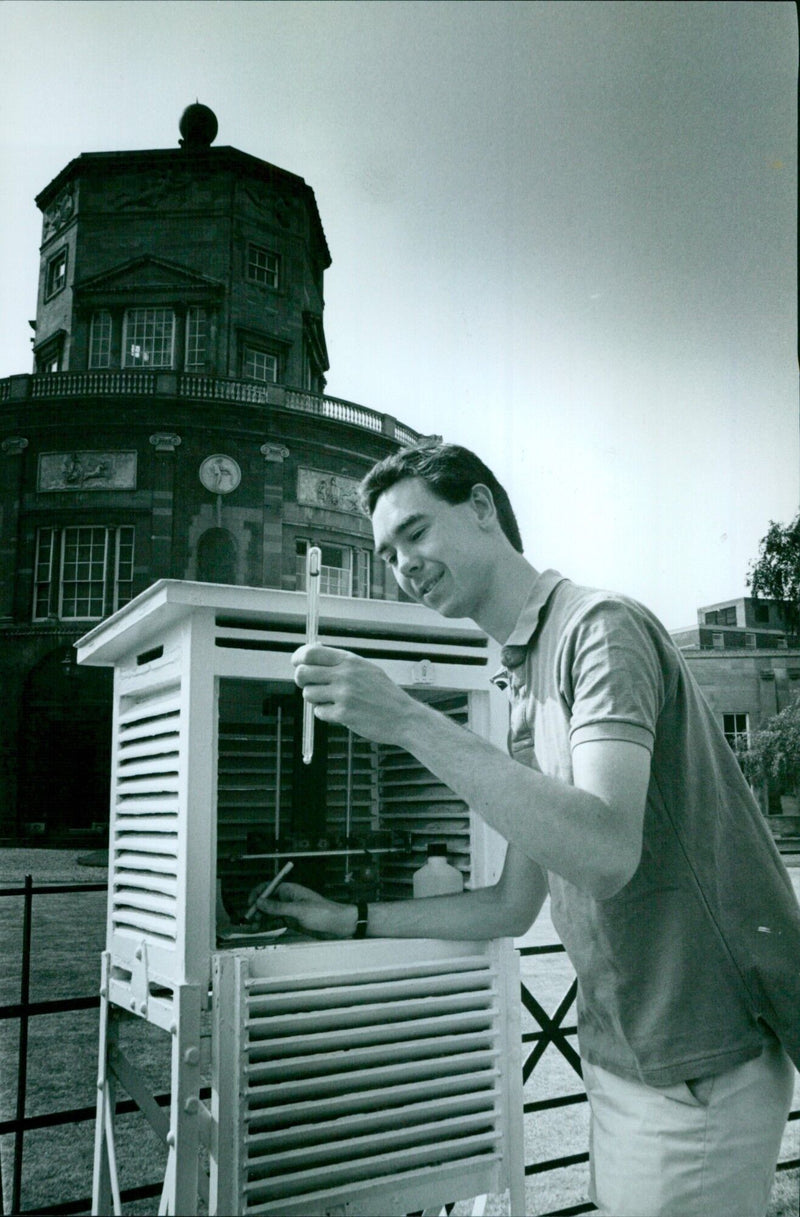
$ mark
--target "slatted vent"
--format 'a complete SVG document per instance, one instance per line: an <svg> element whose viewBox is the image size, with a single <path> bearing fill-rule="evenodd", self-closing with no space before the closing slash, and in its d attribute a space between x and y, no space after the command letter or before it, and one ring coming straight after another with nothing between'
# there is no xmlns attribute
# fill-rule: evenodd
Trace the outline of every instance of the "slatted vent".
<svg viewBox="0 0 800 1217"><path fill-rule="evenodd" d="M457 629L447 630L406 629L390 626L380 620L348 623L327 617L324 608L320 621L320 641L327 645L342 647L372 659L403 660L413 662L429 661L437 664L485 667L488 661L487 639L473 631L467 633ZM302 618L281 618L274 614L262 621L222 615L216 617L215 647L246 651L269 651L290 653L303 643L305 624ZM346 599L336 597L344 605L348 604Z"/></svg>
<svg viewBox="0 0 800 1217"><path fill-rule="evenodd" d="M243 979L243 1043L240 1099L243 1209L247 1213L317 1212L320 1198L377 1183L391 1189L447 1169L450 1178L483 1164L488 1168L501 1157L500 1038L496 976L486 954L325 974ZM247 959L241 959L242 975L247 976Z"/></svg>
<svg viewBox="0 0 800 1217"><path fill-rule="evenodd" d="M380 746L378 750L378 780L380 821L382 827L399 829L407 833L411 844L411 853L389 859L383 871L383 891L387 899L410 897L413 872L425 862L427 844L431 841L444 842L448 849L448 861L462 871L465 884L469 884L471 869L470 818L467 805L408 753L396 747ZM468 717L467 699L462 695L456 695L448 699L432 702L436 709L461 725L466 725Z"/></svg>
<svg viewBox="0 0 800 1217"><path fill-rule="evenodd" d="M218 752L218 851L221 857L247 853L247 834L255 830L270 838L291 829L294 716L282 706L280 716L277 708L272 708L261 723L245 722L220 722Z"/></svg>
<svg viewBox="0 0 800 1217"><path fill-rule="evenodd" d="M367 842L371 833L380 827L377 812L376 746L338 725L329 725L327 736L327 779L325 833L330 840L341 842L352 840ZM332 855L326 864L326 894L333 899L347 901L354 899L352 884L367 861L366 853L358 852L344 856ZM380 854L377 859L378 867L382 866L385 858Z"/></svg>
<svg viewBox="0 0 800 1217"><path fill-rule="evenodd" d="M171 945L176 940L176 913L178 830L178 791L181 745L180 690L174 686L122 701L117 743L115 795L116 811L113 839L113 898L112 921L114 929L163 946Z"/></svg>

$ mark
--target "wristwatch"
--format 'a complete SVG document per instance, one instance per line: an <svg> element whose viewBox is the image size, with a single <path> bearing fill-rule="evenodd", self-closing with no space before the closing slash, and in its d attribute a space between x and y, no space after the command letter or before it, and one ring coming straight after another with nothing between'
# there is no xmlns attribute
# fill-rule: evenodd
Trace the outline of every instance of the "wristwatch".
<svg viewBox="0 0 800 1217"><path fill-rule="evenodd" d="M368 911L368 905L366 901L361 900L357 902L357 920L353 938L357 939L361 939L365 938L367 933Z"/></svg>

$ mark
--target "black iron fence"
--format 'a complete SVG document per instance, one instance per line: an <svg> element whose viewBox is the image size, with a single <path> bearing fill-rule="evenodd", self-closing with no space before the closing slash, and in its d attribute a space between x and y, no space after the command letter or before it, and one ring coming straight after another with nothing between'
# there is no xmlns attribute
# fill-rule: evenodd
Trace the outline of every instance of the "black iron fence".
<svg viewBox="0 0 800 1217"><path fill-rule="evenodd" d="M94 1104L31 1116L25 1115L28 1084L28 1035L30 1020L40 1015L67 1014L99 1007L99 996L82 996L40 1001L30 1001L33 896L83 894L106 891L107 883L54 884L34 885L31 876L26 876L23 886L0 889L0 897L23 897L19 1001L0 1006L0 1020L18 1020L17 1084L14 1116L0 1121L0 1136L9 1135L13 1138L10 1214L21 1217L87 1213L92 1205L89 1196L29 1209L22 1208L22 1170L26 1134L35 1130L94 1121L96 1112ZM523 1060L523 1082L527 1082L549 1046L554 1046L581 1081L580 1058L571 1040L577 1033L576 1024L564 1022L573 1009L578 985L574 980L553 1014L549 1015L524 982L521 987L522 1004L540 1029L522 1033L523 1045L533 1045ZM525 1116L587 1102L583 1088L575 1092L523 1104ZM525 1164L525 1173L528 1177L588 1162L588 1152L581 1153ZM131 1202L160 1196L162 1181L121 1191L122 1202ZM597 1210L589 1201L549 1212L540 1217L569 1217ZM519 954L524 957L563 953L561 944L522 947ZM800 1168L800 1156L779 1162L778 1171ZM117 1114L138 1110L132 1099L117 1102ZM2 1165L0 1160L0 1215L4 1211ZM158 1105L169 1106L170 1093L155 1095ZM800 1109L791 1111L789 1120L800 1120Z"/></svg>

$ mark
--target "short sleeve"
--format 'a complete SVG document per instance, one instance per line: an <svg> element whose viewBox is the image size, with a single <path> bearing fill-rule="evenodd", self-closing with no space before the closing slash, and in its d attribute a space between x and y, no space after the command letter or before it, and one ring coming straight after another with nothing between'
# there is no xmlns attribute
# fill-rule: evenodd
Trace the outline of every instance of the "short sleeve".
<svg viewBox="0 0 800 1217"><path fill-rule="evenodd" d="M602 739L622 740L639 744L653 752L656 724L664 699L665 680L654 620L637 604L619 597L599 596L590 602L565 631L558 661L559 691L568 711L570 748L584 742Z"/></svg>

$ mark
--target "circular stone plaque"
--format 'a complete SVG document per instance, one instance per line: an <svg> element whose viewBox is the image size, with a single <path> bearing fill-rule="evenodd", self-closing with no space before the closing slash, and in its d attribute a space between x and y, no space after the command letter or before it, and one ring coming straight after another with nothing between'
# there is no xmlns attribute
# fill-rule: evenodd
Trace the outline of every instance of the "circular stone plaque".
<svg viewBox="0 0 800 1217"><path fill-rule="evenodd" d="M208 457L200 464L199 477L202 484L206 489L215 494L228 494L237 488L241 480L241 470L237 462L227 455L217 454Z"/></svg>

